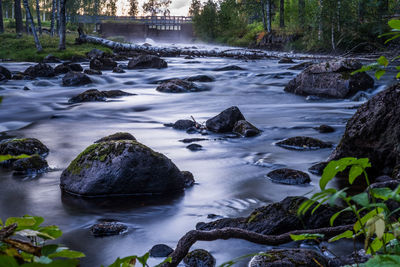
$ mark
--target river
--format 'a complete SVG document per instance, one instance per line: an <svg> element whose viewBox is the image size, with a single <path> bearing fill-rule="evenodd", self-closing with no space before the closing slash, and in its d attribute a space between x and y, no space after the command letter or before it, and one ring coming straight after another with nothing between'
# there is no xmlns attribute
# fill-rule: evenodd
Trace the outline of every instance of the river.
<svg viewBox="0 0 400 267"><path fill-rule="evenodd" d="M308 194L317 189L319 177L311 175L312 183L307 186L292 186L273 183L265 176L270 170L283 166L304 171L314 164L327 158L332 150L298 151L287 150L273 145L279 140L294 136L309 136L337 144L344 131L346 122L362 102L346 100L311 99L283 92L283 88L287 82L300 72L287 70L292 64L278 64L276 60L260 60L250 61L215 58L196 58L197 63L188 64L188 60L182 58L166 58L169 65L167 69L128 70L123 75L104 70L102 76L90 76L95 83L81 87L61 87L61 77L28 81L10 81L0 84L0 95L5 96L0 108L0 140L11 136L39 138L50 150L47 160L52 170L37 177L22 177L0 170L0 215L2 219L26 214L44 216L46 224L56 224L65 232L60 242L73 249L83 251L87 257L82 260L82 266L98 266L111 263L116 257L145 254L154 244L163 243L174 248L180 237L190 230L199 222L209 222L208 213L226 217L247 216L254 208L281 200L287 196ZM131 133L142 143L168 156L182 170L190 170L194 175L197 184L181 195L170 199L153 199L131 198L87 200L60 194L59 181L61 173L78 154L99 138L120 131ZM231 106L238 106L246 118L264 132L255 138L218 138L224 136L214 134L205 137L211 140L199 142L204 149L193 153L180 140L185 138L204 137L197 134L191 134L162 126L180 119L190 119L191 115L200 123ZM157 93L155 81L174 77L183 78L198 74L210 75L216 77L216 82L204 83L212 90L198 93L180 94ZM217 258L217 264L245 254L266 250L266 247L238 240L203 242L195 243L194 248L206 248ZM120 89L137 95L102 102L95 102L69 105L68 98L93 87L102 90ZM96 238L91 235L90 227L100 219L115 219L129 226L128 232L119 236ZM12 71L24 71L31 63L1 63ZM321 134L312 128L326 123L336 129L335 133ZM243 67L245 71L230 71L216 72L211 69L234 64ZM388 80L378 81L371 95L383 89ZM150 259L150 266L161 261ZM30 87L28 92L21 89L25 86ZM88 63L82 63L83 68L88 67Z"/></svg>

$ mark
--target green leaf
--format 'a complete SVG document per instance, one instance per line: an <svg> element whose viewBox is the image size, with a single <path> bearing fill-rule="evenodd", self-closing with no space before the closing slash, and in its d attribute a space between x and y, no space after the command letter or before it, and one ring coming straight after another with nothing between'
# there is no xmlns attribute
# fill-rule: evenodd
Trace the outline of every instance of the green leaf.
<svg viewBox="0 0 400 267"><path fill-rule="evenodd" d="M368 193L364 192L359 194L358 194L350 198L353 200L353 201L360 205L364 207L369 207L370 205L370 203Z"/></svg>
<svg viewBox="0 0 400 267"><path fill-rule="evenodd" d="M307 234L295 235L291 234L290 237L291 237L293 241L297 241L313 239L324 238L324 235L322 234Z"/></svg>
<svg viewBox="0 0 400 267"><path fill-rule="evenodd" d="M375 76L378 80L387 72L385 70L379 70L375 72Z"/></svg>
<svg viewBox="0 0 400 267"><path fill-rule="evenodd" d="M350 169L349 176L349 183L352 184L353 184L356 178L360 176L363 172L363 168L361 166L357 165L353 165Z"/></svg>
<svg viewBox="0 0 400 267"><path fill-rule="evenodd" d="M369 212L361 218L361 222L359 219L354 225L353 228L355 233L356 233L365 225L368 220L372 218L378 214L383 212L383 209L378 207L379 208L373 209L373 210Z"/></svg>
<svg viewBox="0 0 400 267"><path fill-rule="evenodd" d="M382 57L379 57L377 61L378 63L379 64L385 67L387 67L389 65L389 61L388 60L385 56L380 56Z"/></svg>
<svg viewBox="0 0 400 267"><path fill-rule="evenodd" d="M346 211L351 211L352 209L351 207L347 207L345 208L331 216L330 221L330 225L333 226L334 222L338 216L342 213Z"/></svg>
<svg viewBox="0 0 400 267"><path fill-rule="evenodd" d="M79 261L78 261L74 259L69 259L71 260L55 260L48 264L36 263L27 263L20 266L22 267L76 267L79 265Z"/></svg>
<svg viewBox="0 0 400 267"><path fill-rule="evenodd" d="M3 225L3 222L0 217L0 226L4 226ZM1 230L1 227L0 228Z"/></svg>
<svg viewBox="0 0 400 267"><path fill-rule="evenodd" d="M392 41L393 40L394 40L400 37L400 34L395 34L395 35L385 41L384 44L386 44Z"/></svg>
<svg viewBox="0 0 400 267"><path fill-rule="evenodd" d="M0 255L0 266L3 267L18 267L19 265L16 261L14 257L5 255Z"/></svg>
<svg viewBox="0 0 400 267"><path fill-rule="evenodd" d="M371 254L372 253L371 249L375 252L379 250L383 247L383 243L380 239L376 238L369 244L367 251L367 254Z"/></svg>
<svg viewBox="0 0 400 267"><path fill-rule="evenodd" d="M390 198L392 198L393 194L393 190L392 190L389 188L372 188L370 191L371 194L376 198L377 198L381 199L385 201L389 199Z"/></svg>
<svg viewBox="0 0 400 267"><path fill-rule="evenodd" d="M20 230L27 229L32 226L34 226L36 222L34 218L32 217L11 217L7 219L5 223L5 226L8 226L15 223L18 225L16 231Z"/></svg>
<svg viewBox="0 0 400 267"><path fill-rule="evenodd" d="M59 249L59 245L53 244L49 245L46 245L42 247L41 251L42 255L46 256L50 256L48 255L55 253Z"/></svg>
<svg viewBox="0 0 400 267"><path fill-rule="evenodd" d="M379 254L377 255L376 255L365 263L365 266L368 267L377 267L375 266L384 267L398 267L400 264L400 257L399 255L395 255Z"/></svg>
<svg viewBox="0 0 400 267"><path fill-rule="evenodd" d="M144 267L147 265L147 261L150 255L149 252L140 257L137 257L137 259L143 266Z"/></svg>
<svg viewBox="0 0 400 267"><path fill-rule="evenodd" d="M400 71L398 74L397 72L396 79L400 79Z"/></svg>
<svg viewBox="0 0 400 267"><path fill-rule="evenodd" d="M44 239L56 239L62 236L62 232L57 226L51 225L52 226L41 227L37 230L41 233L38 235Z"/></svg>
<svg viewBox="0 0 400 267"><path fill-rule="evenodd" d="M107 267L115 267L128 266L126 267L134 266L134 264L129 265L131 264L129 263L137 259L137 256L127 256L129 257L122 258L118 258L115 260L116 261Z"/></svg>
<svg viewBox="0 0 400 267"><path fill-rule="evenodd" d="M329 238L329 242L333 242L344 238L353 238L354 233L352 232L354 231L348 230L344 232L331 238L330 240Z"/></svg>
<svg viewBox="0 0 400 267"><path fill-rule="evenodd" d="M338 173L343 171L349 166L350 166L356 162L358 160L355 158L349 157L347 158L343 158L339 160L334 160L329 162L327 166L325 168L322 176L319 183L321 190L324 190L329 181L331 181L337 174Z"/></svg>
<svg viewBox="0 0 400 267"><path fill-rule="evenodd" d="M68 258L72 259L85 257L85 254L81 252L76 251L67 249L63 249L47 256L50 258Z"/></svg>
<svg viewBox="0 0 400 267"><path fill-rule="evenodd" d="M393 19L392 21L391 19L388 23L389 26L393 29L400 30L400 20Z"/></svg>

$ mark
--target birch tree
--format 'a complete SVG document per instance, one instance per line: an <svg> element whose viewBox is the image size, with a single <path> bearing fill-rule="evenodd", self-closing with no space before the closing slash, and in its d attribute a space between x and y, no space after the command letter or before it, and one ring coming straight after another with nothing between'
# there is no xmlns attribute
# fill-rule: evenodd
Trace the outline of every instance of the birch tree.
<svg viewBox="0 0 400 267"><path fill-rule="evenodd" d="M43 50L35 28L35 25L32 16L29 6L28 0L23 0L23 2L26 12L27 18L30 24L32 33L34 37L35 44L38 52L42 51Z"/></svg>
<svg viewBox="0 0 400 267"><path fill-rule="evenodd" d="M14 0L14 13L16 24L16 33L20 35L22 32L23 27L22 16L21 4L21 0Z"/></svg>
<svg viewBox="0 0 400 267"><path fill-rule="evenodd" d="M41 22L40 13L40 9L39 0L36 0L36 6L37 20L39 32L40 36L42 33L42 29Z"/></svg>
<svg viewBox="0 0 400 267"><path fill-rule="evenodd" d="M54 36L55 28L56 9L56 5L57 1L56 0L52 0L52 4L51 19L51 25L50 30L51 36Z"/></svg>
<svg viewBox="0 0 400 267"><path fill-rule="evenodd" d="M0 33L3 33L4 31L3 16L2 0L0 0Z"/></svg>
<svg viewBox="0 0 400 267"><path fill-rule="evenodd" d="M60 40L59 41L59 50L65 50L66 48L66 8L67 0L61 0L60 3L60 20L59 25L60 23L59 36Z"/></svg>

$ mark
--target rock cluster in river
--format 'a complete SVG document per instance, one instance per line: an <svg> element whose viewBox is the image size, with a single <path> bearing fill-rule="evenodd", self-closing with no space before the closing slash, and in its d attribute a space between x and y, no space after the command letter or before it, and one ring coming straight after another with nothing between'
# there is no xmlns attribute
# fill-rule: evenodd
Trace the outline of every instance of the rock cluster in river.
<svg viewBox="0 0 400 267"><path fill-rule="evenodd" d="M70 71L63 77L62 82L64 86L79 86L88 84L92 83L92 80L85 74L80 72Z"/></svg>
<svg viewBox="0 0 400 267"><path fill-rule="evenodd" d="M173 79L164 82L159 85L156 89L157 91L167 93L182 93L199 92L208 90L208 88L200 86L192 82L185 80L177 79Z"/></svg>
<svg viewBox="0 0 400 267"><path fill-rule="evenodd" d="M92 102L106 101L107 98L113 98L134 95L120 90L118 90L100 91L96 89L90 89L71 98L70 98L68 102L71 103Z"/></svg>
<svg viewBox="0 0 400 267"><path fill-rule="evenodd" d="M34 78L39 77L53 77L56 75L54 69L49 64L43 63L39 63L37 64L29 67L24 71L24 75Z"/></svg>
<svg viewBox="0 0 400 267"><path fill-rule="evenodd" d="M168 65L166 61L156 56L152 55L141 55L139 56L131 59L128 64L128 69L143 69L154 68L159 69L168 67Z"/></svg>
<svg viewBox="0 0 400 267"><path fill-rule="evenodd" d="M87 148L72 161L66 170L62 173L60 185L63 191L84 196L130 195L155 194L171 194L175 192L183 190L191 177L185 172L181 172L172 161L162 154L156 152L135 140L114 140L117 138L106 138L104 142L100 142L92 145ZM125 135L121 138L126 139Z"/></svg>
<svg viewBox="0 0 400 267"><path fill-rule="evenodd" d="M267 235L279 235L294 230L309 229L313 229L325 227L330 227L330 217L341 209L324 204L317 208L313 214L311 214L311 210L317 205L315 203L305 215L300 218L297 214L298 207L308 198L302 197L288 197L281 201L274 203L255 209L248 217L230 218L225 218L207 223L199 223L196 225L196 229L201 230L206 230L221 229L225 227L232 227L239 228ZM335 220L335 225L346 225L354 222L354 218L351 213L344 213Z"/></svg>
<svg viewBox="0 0 400 267"><path fill-rule="evenodd" d="M45 158L48 154L49 150L42 142L37 139L33 138L24 138L22 139L14 139L2 141L0 144L0 158L5 157L3 161L0 161L0 166L10 169L16 174L27 175L35 175L39 173L42 173L48 170L48 164Z"/></svg>
<svg viewBox="0 0 400 267"><path fill-rule="evenodd" d="M345 132L339 144L329 158L329 160L334 160L346 157L369 158L373 167L366 170L376 176L383 174L392 175L393 171L400 166L400 108L400 83L397 83L376 95L367 102L360 106L357 111L347 123Z"/></svg>
<svg viewBox="0 0 400 267"><path fill-rule="evenodd" d="M352 72L362 67L361 63L357 61L346 59L341 60L324 62L315 64L308 67L301 73L287 84L284 91L307 96L309 95L334 98L346 98L351 96L360 91L369 89L374 86L374 80L367 73L358 73L352 76Z"/></svg>

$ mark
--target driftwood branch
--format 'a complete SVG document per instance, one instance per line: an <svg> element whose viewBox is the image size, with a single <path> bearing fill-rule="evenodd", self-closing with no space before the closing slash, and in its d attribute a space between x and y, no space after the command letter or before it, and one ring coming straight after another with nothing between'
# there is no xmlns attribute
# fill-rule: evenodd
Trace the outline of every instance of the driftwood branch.
<svg viewBox="0 0 400 267"><path fill-rule="evenodd" d="M0 241L2 241L12 235L15 231L17 227L17 224L13 223L15 224L12 224L1 229L0 232Z"/></svg>
<svg viewBox="0 0 400 267"><path fill-rule="evenodd" d="M245 240L254 243L266 245L278 245L290 242L292 241L290 235L311 234L324 234L327 239L343 232L352 229L354 225L345 225L343 226L330 227L308 230L297 230L278 235L265 235L250 231L245 230L238 228L226 228L209 231L192 230L185 234L179 241L175 250L170 255L172 260L171 263L165 263L162 267L176 267L188 253L192 245L198 241L213 241L221 239L225 240L233 238Z"/></svg>

